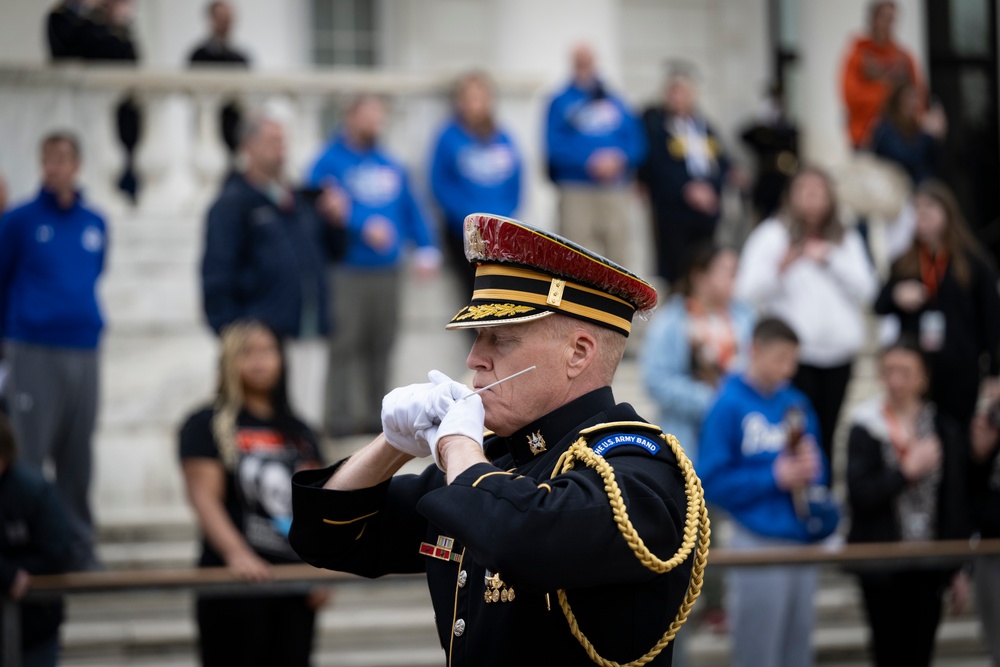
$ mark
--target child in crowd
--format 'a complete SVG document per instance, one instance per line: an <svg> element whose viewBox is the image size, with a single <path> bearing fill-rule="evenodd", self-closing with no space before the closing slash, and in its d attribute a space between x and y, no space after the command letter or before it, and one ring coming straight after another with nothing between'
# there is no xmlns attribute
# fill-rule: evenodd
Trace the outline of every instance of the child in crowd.
<svg viewBox="0 0 1000 667"><path fill-rule="evenodd" d="M730 549L747 549L802 544L821 540L836 530L840 513L829 491L829 463L818 444L819 424L809 398L789 384L796 372L799 347L797 335L784 321L770 316L759 321L753 331L749 363L745 372L728 378L702 424L699 454L699 469L706 500L728 513L731 523ZM732 568L726 574L726 612L731 631L733 666L807 667L813 664L812 633L815 621L814 604L818 581L817 565Z"/></svg>

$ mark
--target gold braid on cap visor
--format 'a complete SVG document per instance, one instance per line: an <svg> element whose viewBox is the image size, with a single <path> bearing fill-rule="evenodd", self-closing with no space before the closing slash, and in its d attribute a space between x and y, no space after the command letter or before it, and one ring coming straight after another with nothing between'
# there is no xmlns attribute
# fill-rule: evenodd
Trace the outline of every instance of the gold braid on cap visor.
<svg viewBox="0 0 1000 667"><path fill-rule="evenodd" d="M520 266L497 264L480 264L477 268L471 308L487 303L510 302L535 306L545 311L559 312L587 320L618 331L627 336L631 328L631 321L636 307L622 299L590 287Z"/></svg>

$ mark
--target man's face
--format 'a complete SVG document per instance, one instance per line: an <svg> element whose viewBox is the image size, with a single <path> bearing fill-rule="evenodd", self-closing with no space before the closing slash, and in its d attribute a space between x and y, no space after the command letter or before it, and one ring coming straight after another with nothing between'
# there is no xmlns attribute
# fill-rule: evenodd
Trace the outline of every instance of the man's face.
<svg viewBox="0 0 1000 667"><path fill-rule="evenodd" d="M350 130L357 138L366 143L375 143L381 135L384 127L386 111L384 105L378 98L370 97L361 102L351 113L348 121Z"/></svg>
<svg viewBox="0 0 1000 667"><path fill-rule="evenodd" d="M896 15L896 9L894 4L887 2L878 7L872 18L872 29L873 35L877 38L885 40L891 38L893 31Z"/></svg>
<svg viewBox="0 0 1000 667"><path fill-rule="evenodd" d="M270 177L276 179L280 176L284 165L285 155L285 138L283 129L277 122L269 121L263 123L257 134L248 140L245 147L246 156L251 167L256 169Z"/></svg>
<svg viewBox="0 0 1000 667"><path fill-rule="evenodd" d="M509 435L563 404L567 393L566 361L571 351L568 339L555 336L551 316L525 323L481 328L467 360L467 366L476 372L473 381L474 388L478 389L533 365L536 369L480 393L486 412L485 426L503 437Z"/></svg>
<svg viewBox="0 0 1000 667"><path fill-rule="evenodd" d="M767 389L772 390L793 378L797 370L798 364L798 345L790 341L778 340L774 340L767 342L753 341L751 362L752 373Z"/></svg>
<svg viewBox="0 0 1000 667"><path fill-rule="evenodd" d="M220 37L226 37L230 32L233 20L233 14L231 6L227 3L221 2L213 6L211 17L213 34Z"/></svg>
<svg viewBox="0 0 1000 667"><path fill-rule="evenodd" d="M596 59L593 50L589 45L582 44L575 47L572 56L573 77L578 81L589 81L596 78Z"/></svg>
<svg viewBox="0 0 1000 667"><path fill-rule="evenodd" d="M696 99L696 95L693 82L685 77L676 77L669 82L666 89L666 105L671 112L680 116L689 116L693 114L697 103Z"/></svg>
<svg viewBox="0 0 1000 667"><path fill-rule="evenodd" d="M55 192L62 192L74 189L77 175L79 170L79 159L71 144L65 141L53 141L44 146L42 150L42 161L43 181L46 189Z"/></svg>

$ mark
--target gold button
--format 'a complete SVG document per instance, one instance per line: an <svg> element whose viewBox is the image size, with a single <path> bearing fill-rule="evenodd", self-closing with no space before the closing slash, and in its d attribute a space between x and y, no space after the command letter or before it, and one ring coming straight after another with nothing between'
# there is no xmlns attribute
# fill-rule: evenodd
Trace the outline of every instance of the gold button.
<svg viewBox="0 0 1000 667"><path fill-rule="evenodd" d="M457 619L454 626L454 633L457 638L463 635L466 627L466 622L462 619Z"/></svg>

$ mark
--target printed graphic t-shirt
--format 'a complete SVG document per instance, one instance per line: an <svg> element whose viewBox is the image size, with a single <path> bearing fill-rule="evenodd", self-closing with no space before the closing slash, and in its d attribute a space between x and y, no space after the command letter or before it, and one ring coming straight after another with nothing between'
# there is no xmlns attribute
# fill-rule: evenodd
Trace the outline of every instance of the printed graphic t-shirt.
<svg viewBox="0 0 1000 667"><path fill-rule="evenodd" d="M264 559L273 563L300 562L299 558L289 545L287 537L292 518L291 497L291 475L302 469L320 467L323 463L315 435L301 422L296 430L301 434L297 442L290 442L273 421L262 420L243 410L237 417L235 438L237 453L236 468L226 470L224 505L233 523L251 548ZM206 408L191 415L180 430L180 459L200 458L220 459L218 446L212 432L213 409ZM203 537L199 565L205 567L224 565L224 560Z"/></svg>

